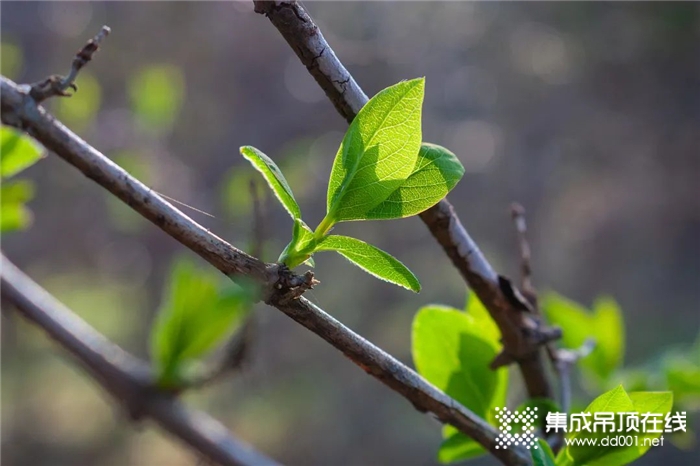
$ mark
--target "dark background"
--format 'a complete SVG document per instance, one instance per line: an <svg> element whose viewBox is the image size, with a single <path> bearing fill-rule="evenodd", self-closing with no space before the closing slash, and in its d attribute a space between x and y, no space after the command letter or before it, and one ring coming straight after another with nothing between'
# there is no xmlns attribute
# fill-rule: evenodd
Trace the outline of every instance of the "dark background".
<svg viewBox="0 0 700 466"><path fill-rule="evenodd" d="M700 9L697 3L306 3L342 62L369 95L403 79L426 75L423 139L445 145L457 154L468 172L450 196L460 218L498 271L517 277L516 243L507 207L517 200L527 208L536 284L589 305L598 294L612 294L623 308L627 332L626 362L634 366L655 359L665 347L691 344L699 329L700 274ZM73 53L105 23L113 32L79 79L80 92L70 101L50 102L51 109L76 132L156 190L216 215L217 219L185 212L238 247L249 248L251 233L249 178L258 178L238 154L239 145L253 144L280 163L312 227L324 214L327 175L346 125L270 22L252 11L252 2L73 3L2 2L3 74L21 83L68 71ZM189 402L206 410L261 451L287 464L433 464L440 437L440 425L367 375L318 338L272 308L259 307L258 339L247 370L225 382L186 396ZM128 350L147 358L147 336L171 260L177 255L194 256L59 159L51 155L23 175L38 181L34 224L28 231L3 237L3 251L34 278L101 331ZM117 407L40 334L10 313L3 316L2 415L3 458L6 465L192 465L196 457L149 426L134 430ZM377 280L330 253L317 256L316 275L323 283L308 296L353 329L410 365L410 322L418 308L433 301L460 307L466 298L464 284L418 218L394 221L343 224L337 231L371 242L402 259L420 278L424 288L419 296ZM291 234L291 221L275 200L269 202L265 259L274 261ZM698 446L685 452L667 445L652 451L638 464L699 464ZM134 83L153 65L174 84L139 94ZM133 101L154 99L156 117L144 121ZM583 403L592 395L580 392Z"/></svg>

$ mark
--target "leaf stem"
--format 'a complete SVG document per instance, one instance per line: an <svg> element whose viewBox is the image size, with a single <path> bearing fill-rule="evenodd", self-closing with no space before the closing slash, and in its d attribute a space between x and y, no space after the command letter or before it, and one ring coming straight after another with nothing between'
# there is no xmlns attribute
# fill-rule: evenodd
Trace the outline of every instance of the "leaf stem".
<svg viewBox="0 0 700 466"><path fill-rule="evenodd" d="M318 226L314 232L314 236L317 241L325 237L335 224L335 222L332 218L329 212L324 218Z"/></svg>

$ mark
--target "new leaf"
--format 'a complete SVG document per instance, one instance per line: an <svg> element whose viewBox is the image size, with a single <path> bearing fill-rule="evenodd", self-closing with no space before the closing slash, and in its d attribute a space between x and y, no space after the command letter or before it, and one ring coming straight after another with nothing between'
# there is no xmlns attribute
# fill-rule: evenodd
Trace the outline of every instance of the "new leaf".
<svg viewBox="0 0 700 466"><path fill-rule="evenodd" d="M365 219L389 219L409 217L420 213L433 206L446 196L463 176L464 168L455 155L447 149L438 145L423 142L420 149L418 159L409 177L382 202L367 213Z"/></svg>
<svg viewBox="0 0 700 466"><path fill-rule="evenodd" d="M151 334L151 354L156 366L159 383L165 386L176 386L182 382L187 365L210 351L228 336L233 333L250 309L250 293L239 287L231 289L220 289L218 274L208 273L197 268L189 262L181 261L174 266L170 278L168 291Z"/></svg>
<svg viewBox="0 0 700 466"><path fill-rule="evenodd" d="M323 238L316 247L316 251L332 250L339 253L359 267L378 278L411 290L415 292L420 292L420 283L413 273L399 261L387 253L358 239L342 236L332 235Z"/></svg>
<svg viewBox="0 0 700 466"><path fill-rule="evenodd" d="M343 221L368 219L367 214L397 190L411 174L416 164L421 143L421 115L424 90L424 78L399 83L380 92L363 107L351 124L342 142L334 162L329 183L327 201L327 224Z"/></svg>
<svg viewBox="0 0 700 466"><path fill-rule="evenodd" d="M292 217L294 219L301 219L301 211L294 197L291 189L279 168L272 159L259 150L251 146L244 146L240 148L241 154L261 173L273 191L275 195Z"/></svg>

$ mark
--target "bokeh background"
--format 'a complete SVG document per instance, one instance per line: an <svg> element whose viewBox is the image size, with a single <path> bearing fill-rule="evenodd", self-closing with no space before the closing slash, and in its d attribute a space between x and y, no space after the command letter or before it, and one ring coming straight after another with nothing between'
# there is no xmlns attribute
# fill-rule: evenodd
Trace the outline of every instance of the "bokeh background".
<svg viewBox="0 0 700 466"><path fill-rule="evenodd" d="M691 345L700 327L700 8L697 3L305 3L339 57L369 95L402 79L427 76L423 138L452 148L468 171L450 198L462 220L494 266L505 275L518 276L516 244L508 208L516 200L527 208L536 284L586 304L602 293L615 297L624 311L627 333L626 364L645 365L669 347ZM89 142L158 191L215 215L216 220L189 210L185 212L238 247L249 248L252 228L249 180L258 178L238 154L238 146L251 143L274 158L287 176L310 224L323 217L327 176L346 125L273 26L247 2L79 2L2 2L2 74L22 83L67 71L74 52L105 23L113 30L93 62L79 75L77 96L48 103L52 112ZM287 464L434 464L440 425L361 371L332 348L276 310L260 306L256 340L247 369L222 383L185 396L190 403L205 409L261 451ZM29 274L106 335L139 356L147 357L147 337L171 262L178 255L194 256L61 160L51 155L24 173L38 184L31 229L3 237L3 251ZM197 457L147 424L135 429L113 403L42 335L7 309L2 318L2 452L5 465L192 465ZM343 224L338 230L375 244L403 260L423 281L419 296L376 280L332 254L318 255L316 273L323 283L308 296L358 332L410 365L411 320L418 308L432 301L461 307L466 295L464 284L418 218L395 221ZM291 221L274 199L267 204L265 259L274 261L291 234ZM700 450L691 442L685 451L672 445L652 450L639 464L700 464ZM592 396L579 390L581 401Z"/></svg>

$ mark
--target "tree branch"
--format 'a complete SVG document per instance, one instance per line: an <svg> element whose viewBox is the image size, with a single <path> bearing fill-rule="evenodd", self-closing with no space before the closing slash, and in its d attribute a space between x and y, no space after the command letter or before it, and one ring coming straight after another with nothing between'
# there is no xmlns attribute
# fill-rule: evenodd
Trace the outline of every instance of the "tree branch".
<svg viewBox="0 0 700 466"><path fill-rule="evenodd" d="M419 215L469 285L487 309L499 327L503 339L504 351L494 362L493 367L515 362L519 364L530 397L553 398L553 392L545 367L540 348L543 343L557 337L558 333L540 327L520 305L509 298L520 293L508 286L507 290L501 289L504 283L509 284L508 280L496 274L455 214L452 205L446 199ZM339 60L307 12L299 3L291 1L254 1L255 11L266 16L279 31L324 91L343 118L350 122L369 99Z"/></svg>
<svg viewBox="0 0 700 466"><path fill-rule="evenodd" d="M34 99L38 103L50 97L59 96L68 97L72 95L65 92L70 88L76 91L77 87L74 83L80 70L91 60L94 54L98 50L101 42L111 31L109 27L103 26L96 36L87 42L76 54L72 63L71 69L69 73L65 78L58 75L53 75L39 82L35 83L31 86L30 94Z"/></svg>
<svg viewBox="0 0 700 466"><path fill-rule="evenodd" d="M3 298L14 305L23 316L41 328L53 339L73 356L104 389L125 406L134 420L144 417L151 417L164 429L180 439L211 460L223 465L250 466L272 466L278 463L261 455L246 444L232 437L226 428L208 415L189 409L172 397L153 390L150 370L146 363L135 358L108 340L73 313L23 273L3 255L0 255L1 290Z"/></svg>
<svg viewBox="0 0 700 466"><path fill-rule="evenodd" d="M207 231L73 133L37 104L27 92L5 77L0 77L1 116L3 123L25 130L48 149L72 165L171 236L229 276L245 275L257 281L265 291L265 302L275 307L334 346L365 371L407 399L420 411L432 413L444 423L451 424L465 434L473 438L506 464L513 465L530 464L531 460L527 450L517 446L506 450L495 448L498 431L472 412L436 388L412 370L351 330L303 297L290 296L290 287L304 288L309 285L307 277L297 277L277 264L266 264L234 247Z"/></svg>

